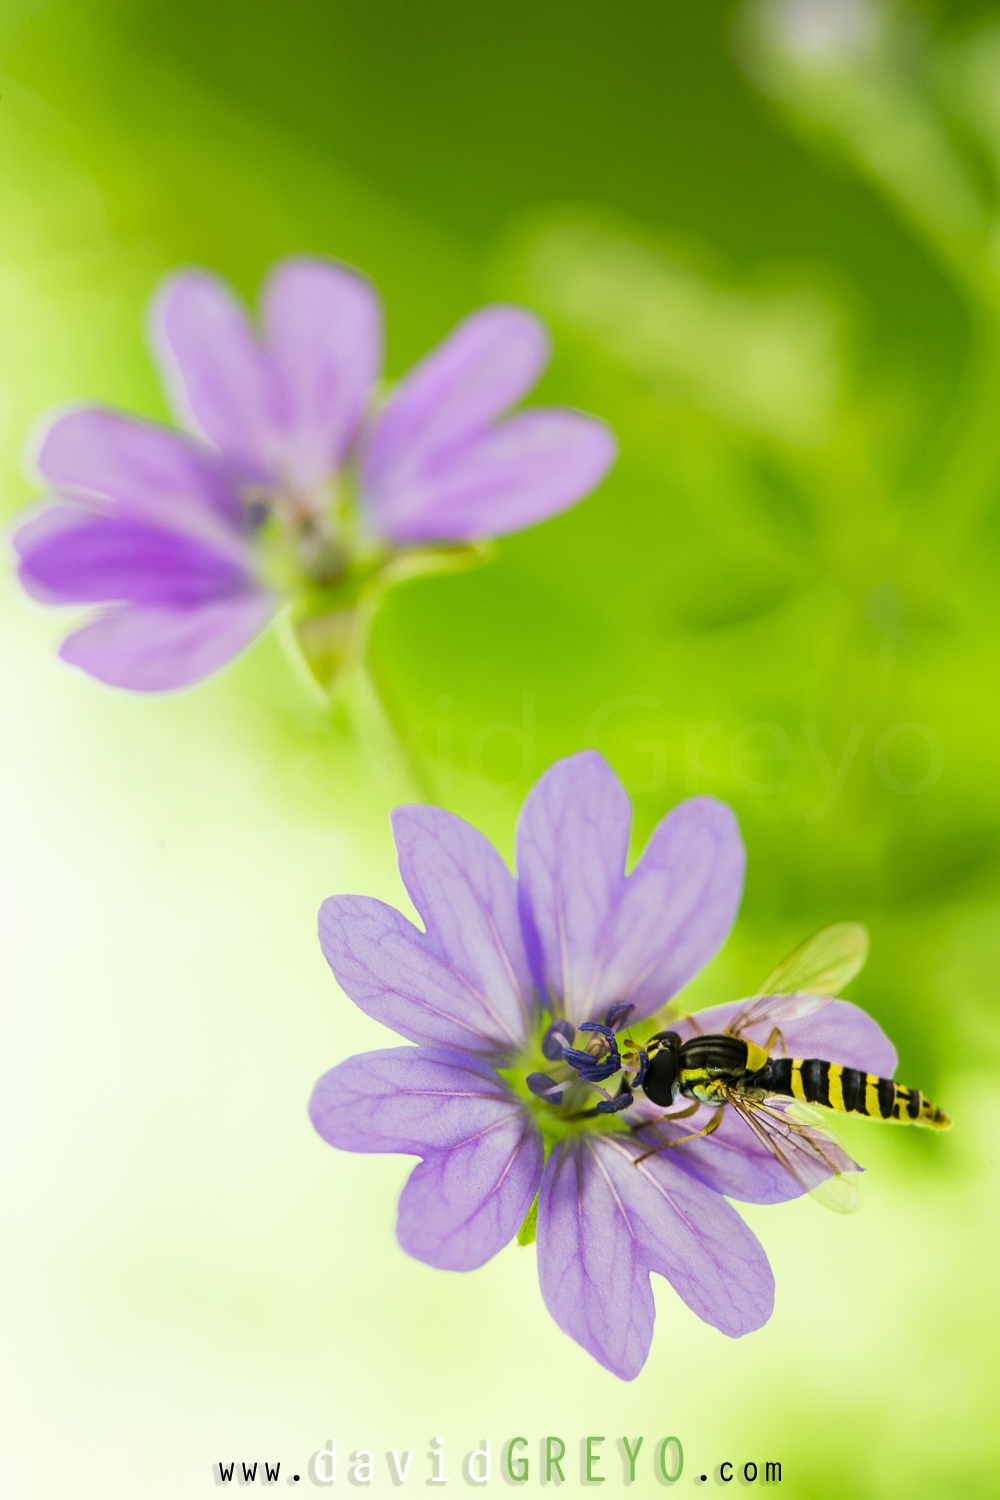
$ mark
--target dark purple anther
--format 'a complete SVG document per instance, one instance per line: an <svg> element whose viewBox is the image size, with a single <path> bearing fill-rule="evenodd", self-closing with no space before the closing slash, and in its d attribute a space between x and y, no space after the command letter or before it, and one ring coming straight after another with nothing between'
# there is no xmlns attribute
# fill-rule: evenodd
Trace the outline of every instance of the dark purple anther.
<svg viewBox="0 0 1000 1500"><path fill-rule="evenodd" d="M618 1001L611 1006L605 1018L605 1025L613 1030L626 1023L635 1007L632 1003L625 1001Z"/></svg>
<svg viewBox="0 0 1000 1500"><path fill-rule="evenodd" d="M611 1028L603 1023L595 1022L585 1022L581 1024L580 1030L597 1033L605 1037L609 1045L613 1050L617 1050L617 1045L614 1032Z"/></svg>
<svg viewBox="0 0 1000 1500"><path fill-rule="evenodd" d="M574 1040L576 1029L572 1022L564 1019L560 1019L552 1022L547 1028L543 1035L541 1042L541 1050L544 1057L551 1061L557 1061L562 1059L564 1046L571 1046Z"/></svg>
<svg viewBox="0 0 1000 1500"><path fill-rule="evenodd" d="M578 1071L581 1079L586 1082L600 1083L621 1070L621 1059L615 1047L602 1058L595 1058L585 1051L567 1048L564 1053L565 1060Z"/></svg>
<svg viewBox="0 0 1000 1500"><path fill-rule="evenodd" d="M553 1079L539 1072L535 1072L527 1075L526 1082L529 1089L534 1096L545 1098L550 1103L557 1105L562 1103L563 1095L562 1086L557 1084Z"/></svg>
<svg viewBox="0 0 1000 1500"><path fill-rule="evenodd" d="M601 1102L594 1109L593 1114L598 1115L617 1113L631 1106L635 1100L631 1092L625 1091L612 1099Z"/></svg>
<svg viewBox="0 0 1000 1500"><path fill-rule="evenodd" d="M606 1099L595 1106L575 1114L569 1118L576 1120L591 1119L603 1115L617 1113L631 1106L634 1102L634 1095L628 1090L624 1089L615 1097Z"/></svg>

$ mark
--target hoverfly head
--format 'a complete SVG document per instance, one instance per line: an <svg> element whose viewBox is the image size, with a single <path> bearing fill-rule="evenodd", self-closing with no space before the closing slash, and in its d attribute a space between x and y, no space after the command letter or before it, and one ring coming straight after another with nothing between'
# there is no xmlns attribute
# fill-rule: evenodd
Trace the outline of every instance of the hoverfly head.
<svg viewBox="0 0 1000 1500"><path fill-rule="evenodd" d="M644 1091L651 1102L661 1107L669 1107L676 1099L680 1062L681 1037L674 1031L663 1031L656 1034L646 1042L645 1047L649 1060L642 1085Z"/></svg>

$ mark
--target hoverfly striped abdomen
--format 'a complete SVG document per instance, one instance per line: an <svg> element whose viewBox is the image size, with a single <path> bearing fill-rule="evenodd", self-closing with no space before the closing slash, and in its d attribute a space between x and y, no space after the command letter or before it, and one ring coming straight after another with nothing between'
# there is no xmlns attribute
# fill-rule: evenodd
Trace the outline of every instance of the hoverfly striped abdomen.
<svg viewBox="0 0 1000 1500"><path fill-rule="evenodd" d="M637 1166L661 1152L710 1138L728 1113L739 1117L759 1144L799 1185L827 1206L848 1213L858 1206L855 1165L819 1119L779 1105L782 1099L882 1121L915 1124L942 1131L952 1125L948 1116L922 1094L883 1077L821 1059L776 1057L768 1055L776 1042L784 1053L786 1028L827 1006L861 969L868 952L868 935L860 923L840 922L823 929L792 952L768 977L753 996L737 1004L723 1033L703 1032L697 1015L680 1019L687 1033L659 1031L625 1059L633 1075L629 1087L665 1110L686 1098L693 1104L663 1118L672 1123L699 1114L699 1106L708 1106L712 1116L704 1124L695 1119L688 1134L657 1134L658 1120L644 1120L630 1125L651 1146L634 1160ZM629 1092L596 1106L594 1113L615 1110L633 1101Z"/></svg>
<svg viewBox="0 0 1000 1500"><path fill-rule="evenodd" d="M844 1113L860 1115L877 1120L919 1125L935 1129L948 1129L952 1122L941 1110L918 1091L899 1085L888 1079L818 1059L773 1058L756 1073L747 1075L746 1081L771 1093Z"/></svg>

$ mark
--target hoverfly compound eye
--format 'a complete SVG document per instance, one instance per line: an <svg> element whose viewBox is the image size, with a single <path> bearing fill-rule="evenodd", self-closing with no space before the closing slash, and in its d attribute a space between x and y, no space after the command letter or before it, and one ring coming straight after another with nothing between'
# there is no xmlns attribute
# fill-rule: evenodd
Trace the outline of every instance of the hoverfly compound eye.
<svg viewBox="0 0 1000 1500"><path fill-rule="evenodd" d="M676 1097L679 1068L680 1037L674 1032L662 1032L650 1039L646 1047L649 1057L649 1062L642 1084L643 1090L651 1102L661 1107L669 1107Z"/></svg>
<svg viewBox="0 0 1000 1500"><path fill-rule="evenodd" d="M677 1051L681 1044L681 1039L678 1033L671 1030L666 1030L655 1033L645 1044L645 1049L650 1057L665 1049Z"/></svg>

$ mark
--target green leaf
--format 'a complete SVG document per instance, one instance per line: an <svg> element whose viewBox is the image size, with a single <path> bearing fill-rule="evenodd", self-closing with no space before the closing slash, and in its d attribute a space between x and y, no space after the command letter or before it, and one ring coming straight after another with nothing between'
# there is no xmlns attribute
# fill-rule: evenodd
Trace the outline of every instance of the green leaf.
<svg viewBox="0 0 1000 1500"><path fill-rule="evenodd" d="M536 1193L523 1223L517 1234L517 1243L523 1247L534 1243L536 1236L536 1229L538 1206L538 1197Z"/></svg>

